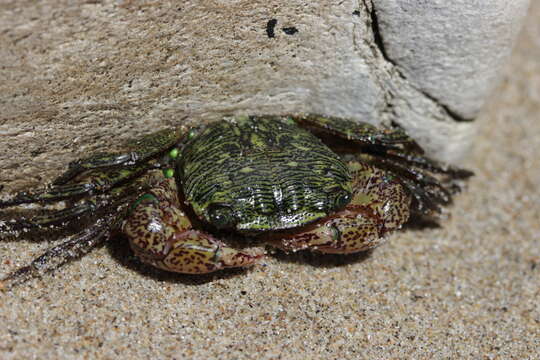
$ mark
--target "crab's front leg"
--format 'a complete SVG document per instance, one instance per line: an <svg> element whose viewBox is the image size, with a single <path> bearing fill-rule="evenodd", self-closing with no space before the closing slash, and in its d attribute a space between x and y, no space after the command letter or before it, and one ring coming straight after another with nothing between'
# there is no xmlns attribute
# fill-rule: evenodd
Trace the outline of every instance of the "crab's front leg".
<svg viewBox="0 0 540 360"><path fill-rule="evenodd" d="M128 238L131 246L136 255L144 262L164 270L181 273L196 274L207 273L230 267L244 267L254 264L263 254L257 251L240 251L227 246L206 232L194 229L190 220L181 209L178 198L176 184L173 177L165 178L162 173L157 171L149 175L150 190L140 197L133 203L128 217L122 226L122 231Z"/></svg>
<svg viewBox="0 0 540 360"><path fill-rule="evenodd" d="M353 197L350 203L341 211L319 222L310 225L299 233L283 237L279 240L275 240L270 244L286 251L294 251L308 249L328 253L338 253L342 254L359 252L371 249L378 245L386 233L400 228L402 224L408 220L411 200L409 196L401 185L387 173L370 165L351 161L349 165L353 176Z"/></svg>

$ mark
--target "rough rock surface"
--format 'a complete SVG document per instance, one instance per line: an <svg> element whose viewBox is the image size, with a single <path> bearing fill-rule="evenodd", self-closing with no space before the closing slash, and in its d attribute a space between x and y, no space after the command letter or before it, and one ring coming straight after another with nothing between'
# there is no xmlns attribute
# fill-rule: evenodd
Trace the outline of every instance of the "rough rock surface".
<svg viewBox="0 0 540 360"><path fill-rule="evenodd" d="M374 8L369 1L294 1L210 0L140 2L136 1L39 1L23 0L0 2L0 137L0 184L7 184L7 189L19 188L51 179L70 161L91 151L112 149L122 140L160 128L186 122L212 121L227 113L282 113L308 111L352 118L378 124L400 124L424 146L431 155L452 162L462 157L471 141L473 126L469 123L456 121L444 106L405 76L401 69L383 56ZM382 16L389 25L392 16Z"/></svg>
<svg viewBox="0 0 540 360"><path fill-rule="evenodd" d="M400 68L404 76L418 89L445 107L457 120L474 118L495 85L502 65L508 56L527 11L529 0L508 1L504 0L474 1L464 0L450 1L444 0L414 1L374 0L378 28L386 57Z"/></svg>

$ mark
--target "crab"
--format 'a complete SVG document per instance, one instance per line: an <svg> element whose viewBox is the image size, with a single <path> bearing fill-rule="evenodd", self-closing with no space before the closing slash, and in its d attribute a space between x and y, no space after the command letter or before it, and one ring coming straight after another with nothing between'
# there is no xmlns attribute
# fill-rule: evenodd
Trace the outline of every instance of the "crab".
<svg viewBox="0 0 540 360"><path fill-rule="evenodd" d="M181 127L159 131L127 143L122 153L101 153L70 163L67 171L45 188L11 194L0 200L0 208L19 207L24 204L67 204L62 209L48 210L31 217L21 216L0 226L1 233L16 233L30 229L65 228L82 221L85 225L29 264L9 274L2 280L4 287L18 284L32 277L37 277L89 252L97 246L121 234L127 238L134 253L142 262L167 271L191 274L203 274L227 268L251 266L264 257L266 245L288 252L309 250L321 253L346 254L369 250L380 244L387 234L398 229L414 214L433 217L437 215L459 189L459 181L473 175L467 170L445 166L425 156L417 143L401 129L382 128L341 118L307 114L284 116L226 116L220 121L190 128ZM232 246L223 239L241 239L246 246Z"/></svg>

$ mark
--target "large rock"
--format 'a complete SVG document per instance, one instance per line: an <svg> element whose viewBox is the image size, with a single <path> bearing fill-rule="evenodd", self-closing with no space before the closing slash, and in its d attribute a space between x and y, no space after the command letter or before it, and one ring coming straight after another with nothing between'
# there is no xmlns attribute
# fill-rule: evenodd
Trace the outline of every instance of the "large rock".
<svg viewBox="0 0 540 360"><path fill-rule="evenodd" d="M485 1L480 5L468 5L463 2L412 2L398 1L340 1L211 0L137 2L133 1L93 1L79 2L48 0L37 2L28 0L0 4L0 137L0 182L12 190L51 179L70 161L92 151L113 149L125 139L172 125L216 120L225 113L267 113L312 112L346 117L378 124L400 124L433 156L453 163L462 157L471 141L473 126L469 119L474 116L494 81L494 77L508 53L527 4L525 0L509 2L504 8L503 1Z"/></svg>
<svg viewBox="0 0 540 360"><path fill-rule="evenodd" d="M508 56L528 7L528 1L491 0L474 2L467 0L448 1L444 0L413 1L377 0L375 4L375 12L383 44L383 48L387 58L401 69L405 77L418 89L444 106L459 119L473 119L496 83L500 68Z"/></svg>

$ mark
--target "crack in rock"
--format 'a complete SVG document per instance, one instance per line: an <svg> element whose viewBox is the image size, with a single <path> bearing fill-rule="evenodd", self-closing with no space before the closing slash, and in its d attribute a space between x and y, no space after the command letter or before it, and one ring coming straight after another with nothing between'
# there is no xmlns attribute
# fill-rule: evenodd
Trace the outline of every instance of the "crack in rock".
<svg viewBox="0 0 540 360"><path fill-rule="evenodd" d="M415 137L416 141L433 157L441 161L456 164L463 158L468 151L474 135L474 123L461 118L432 96L415 87L396 64L387 56L372 0L356 0L356 7L357 11L352 13L359 20L355 20L351 36L354 51L368 68L371 79L378 88L380 102L376 109L375 118L367 120L388 125L397 124Z"/></svg>
<svg viewBox="0 0 540 360"><path fill-rule="evenodd" d="M363 5L369 16L369 20L368 27L370 28L373 35L373 42L377 47L384 60L392 65L400 77L404 80L413 88L430 100L444 111L448 117L457 122L468 122L473 120L473 118L466 118L458 114L432 95L427 92L420 89L412 84L402 72L399 65L392 59L388 55L384 45L383 36L380 28L375 6L373 0L362 0Z"/></svg>

